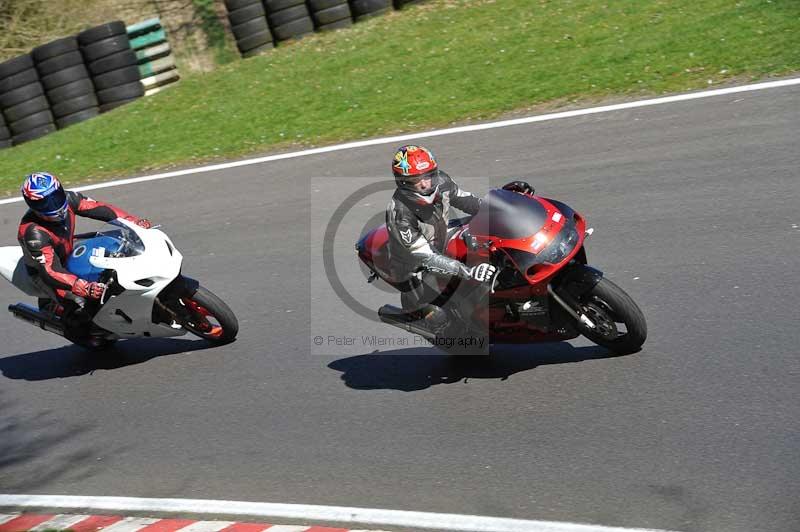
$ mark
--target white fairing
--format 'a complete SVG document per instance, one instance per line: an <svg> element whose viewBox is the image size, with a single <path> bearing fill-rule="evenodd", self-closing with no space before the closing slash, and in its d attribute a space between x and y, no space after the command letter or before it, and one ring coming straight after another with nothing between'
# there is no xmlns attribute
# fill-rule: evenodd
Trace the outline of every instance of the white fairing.
<svg viewBox="0 0 800 532"><path fill-rule="evenodd" d="M44 293L33 284L32 280L28 274L24 263L22 247L16 246L5 246L0 248L0 275L10 282L16 287L28 295L35 297L49 297Z"/></svg>
<svg viewBox="0 0 800 532"><path fill-rule="evenodd" d="M118 283L126 290L119 295L111 297L101 308L92 320L100 327L113 333L120 338L128 338L145 336L156 337L181 336L187 332L178 326L173 327L152 322L152 312L156 296L179 275L183 257L175 248L168 236L158 229L146 230L124 220L116 220L135 231L144 244L145 250L143 254L136 256L119 258L105 257L92 257L88 260L94 267L116 270ZM135 281L152 280L152 285L144 286Z"/></svg>

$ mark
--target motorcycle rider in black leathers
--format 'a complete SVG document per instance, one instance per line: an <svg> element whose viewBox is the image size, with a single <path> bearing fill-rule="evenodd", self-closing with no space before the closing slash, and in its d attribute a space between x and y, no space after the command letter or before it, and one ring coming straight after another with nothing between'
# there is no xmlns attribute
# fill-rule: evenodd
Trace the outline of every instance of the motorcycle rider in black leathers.
<svg viewBox="0 0 800 532"><path fill-rule="evenodd" d="M426 328L437 334L443 333L449 324L448 314L442 309L434 276L447 276L457 280L473 280L491 286L497 268L487 262L471 267L443 254L447 244L447 233L450 205L472 216L479 211L481 199L463 190L444 172L440 170L432 153L422 146L406 145L396 151L391 168L398 186L386 210L386 223L389 235L388 247L393 277L400 281L401 301L404 311L414 313L425 320ZM526 183L514 182L505 186L512 190L531 189Z"/></svg>

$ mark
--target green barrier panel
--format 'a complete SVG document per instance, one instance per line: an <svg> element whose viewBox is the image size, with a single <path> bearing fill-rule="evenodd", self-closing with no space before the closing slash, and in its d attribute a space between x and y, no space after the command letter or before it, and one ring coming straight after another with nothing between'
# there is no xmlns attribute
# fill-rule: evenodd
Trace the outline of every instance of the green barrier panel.
<svg viewBox="0 0 800 532"><path fill-rule="evenodd" d="M131 49L138 50L144 48L166 41L166 35L163 29L159 29L159 30L146 34L140 36L130 40Z"/></svg>
<svg viewBox="0 0 800 532"><path fill-rule="evenodd" d="M160 18L156 17L126 27L129 38L133 38L143 34L149 33L161 28L161 23Z"/></svg>
<svg viewBox="0 0 800 532"><path fill-rule="evenodd" d="M170 54L171 50L169 43L166 42L161 44L136 51L138 63L142 64Z"/></svg>
<svg viewBox="0 0 800 532"><path fill-rule="evenodd" d="M168 56L163 58L140 65L139 66L140 77L145 78L157 73L174 68L175 66L175 61L173 56Z"/></svg>

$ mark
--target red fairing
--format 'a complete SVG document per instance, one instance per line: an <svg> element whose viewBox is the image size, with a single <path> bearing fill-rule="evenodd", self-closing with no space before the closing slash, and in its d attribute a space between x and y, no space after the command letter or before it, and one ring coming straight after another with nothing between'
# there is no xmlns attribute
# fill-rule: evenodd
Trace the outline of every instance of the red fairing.
<svg viewBox="0 0 800 532"><path fill-rule="evenodd" d="M389 282L393 282L388 254L388 245L389 234L386 225L382 225L373 230L366 235L358 242L357 247L359 257L362 262L375 271L385 280Z"/></svg>

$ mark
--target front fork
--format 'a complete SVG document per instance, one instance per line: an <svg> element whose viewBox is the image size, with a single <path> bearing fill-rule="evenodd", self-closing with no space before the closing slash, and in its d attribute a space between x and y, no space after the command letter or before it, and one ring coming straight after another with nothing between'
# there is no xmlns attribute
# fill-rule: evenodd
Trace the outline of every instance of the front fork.
<svg viewBox="0 0 800 532"><path fill-rule="evenodd" d="M580 298L592 290L600 281L603 277L603 272L581 263L574 262L566 267L548 286L548 292L559 305L571 316L576 320L591 329L595 329L596 325L583 311L580 304Z"/></svg>

